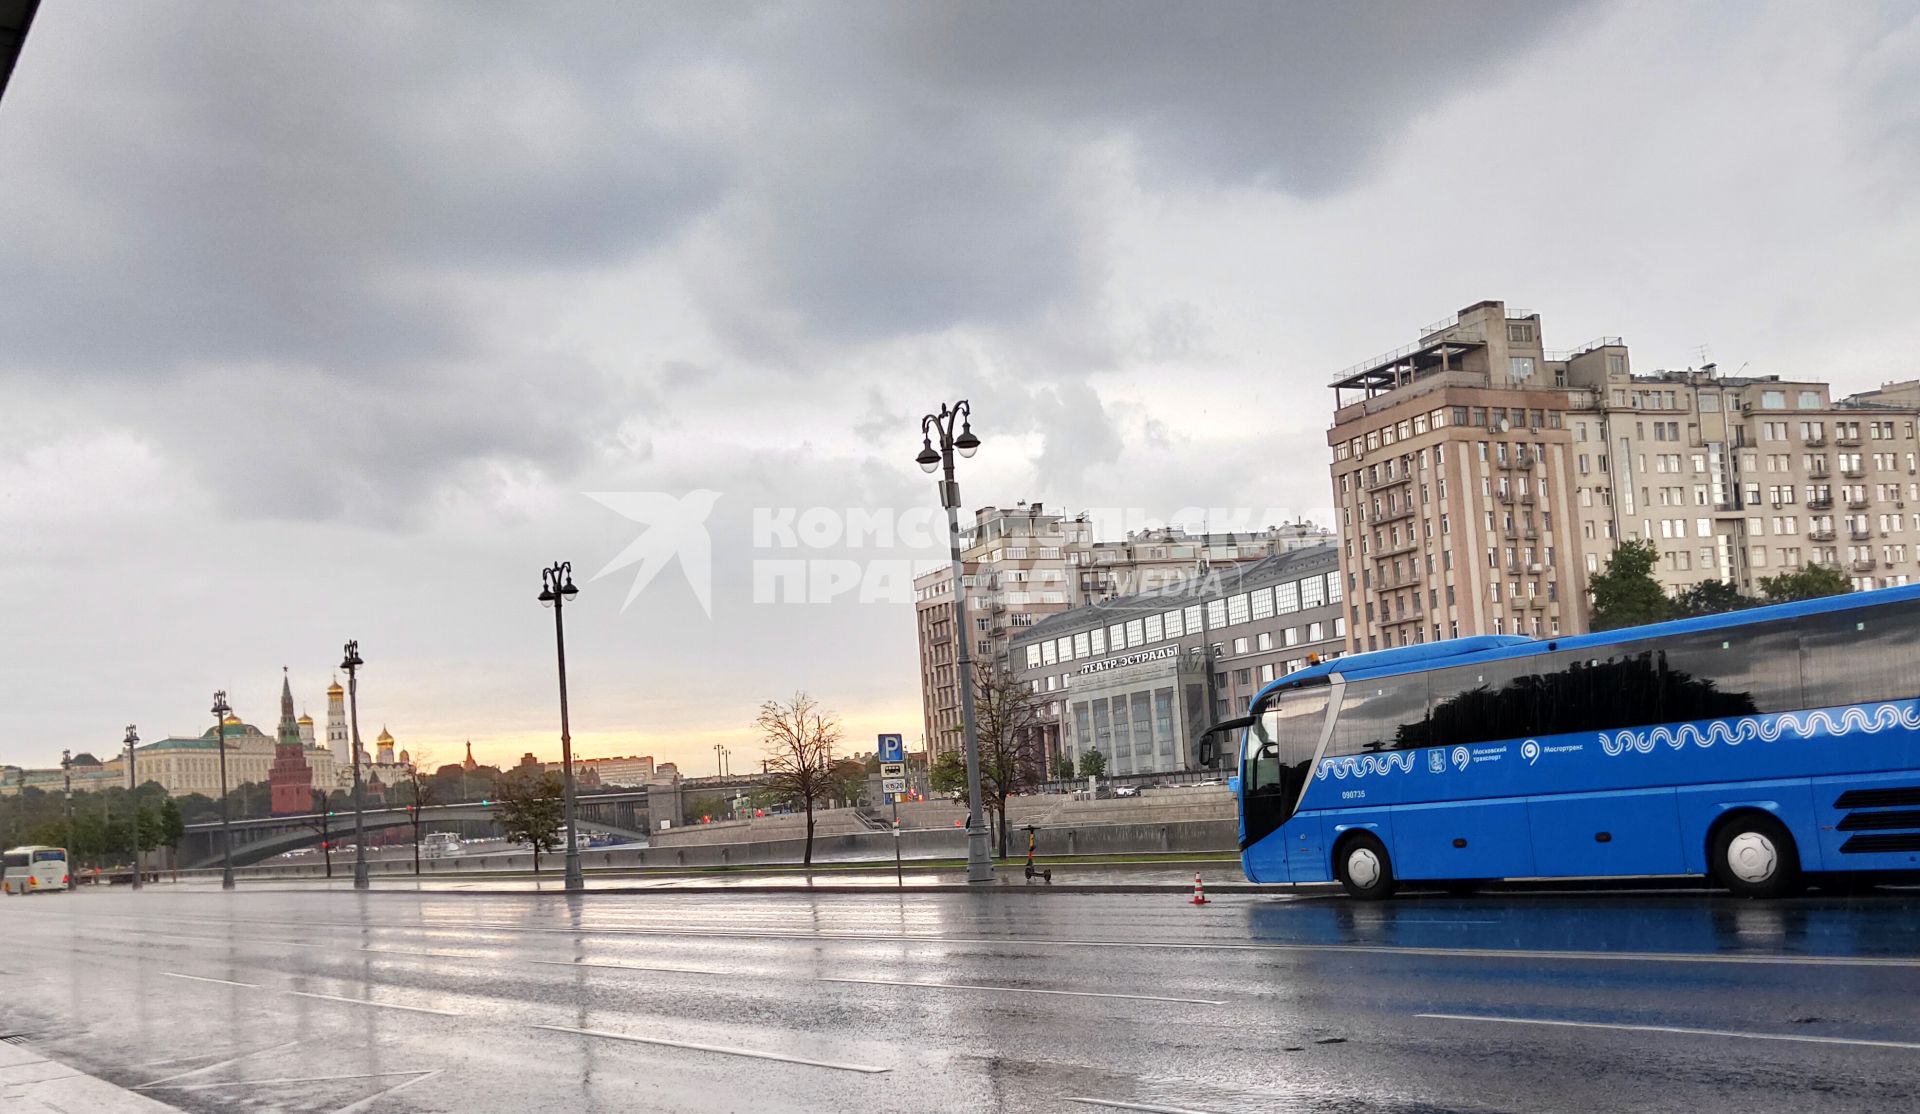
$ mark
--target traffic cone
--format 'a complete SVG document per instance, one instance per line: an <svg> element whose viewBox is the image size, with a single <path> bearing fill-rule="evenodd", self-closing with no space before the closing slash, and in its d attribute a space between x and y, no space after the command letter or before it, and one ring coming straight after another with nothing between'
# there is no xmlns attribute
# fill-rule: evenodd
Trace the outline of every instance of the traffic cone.
<svg viewBox="0 0 1920 1114"><path fill-rule="evenodd" d="M1193 895L1190 904L1198 906L1210 903L1204 893L1204 889L1200 874L1196 872Z"/></svg>

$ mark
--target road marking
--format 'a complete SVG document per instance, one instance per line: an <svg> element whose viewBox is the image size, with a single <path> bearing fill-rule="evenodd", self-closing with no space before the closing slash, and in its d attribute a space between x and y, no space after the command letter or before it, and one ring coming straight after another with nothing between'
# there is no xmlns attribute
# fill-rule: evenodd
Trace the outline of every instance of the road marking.
<svg viewBox="0 0 1920 1114"><path fill-rule="evenodd" d="M550 960L530 959L523 961L531 964L573 967L586 967L638 971L643 972L676 973L715 976L726 976L734 973L719 970L681 967L655 966L609 962L598 962L579 960Z"/></svg>
<svg viewBox="0 0 1920 1114"><path fill-rule="evenodd" d="M354 1114L369 1107L375 1102L413 1085L442 1074L444 1069L436 1069L419 1073L414 1077L352 1103L337 1109L333 1114Z"/></svg>
<svg viewBox="0 0 1920 1114"><path fill-rule="evenodd" d="M1225 1000L1212 1000L1106 992L1098 992L920 981L851 978L841 977L817 977L814 981L818 982L964 990L1103 998L1217 1006L1226 1004Z"/></svg>
<svg viewBox="0 0 1920 1114"><path fill-rule="evenodd" d="M300 1078L247 1079L193 1084L168 1085L157 1089L180 1090L200 1090L244 1086L256 1086L274 1084L298 1084L372 1079L406 1075L421 1077L437 1074L437 1070L417 1070Z"/></svg>
<svg viewBox="0 0 1920 1114"><path fill-rule="evenodd" d="M181 979L226 985L236 987L255 989L259 988L258 984L252 984L216 978L206 977L174 972L160 972L166 976Z"/></svg>
<svg viewBox="0 0 1920 1114"><path fill-rule="evenodd" d="M287 993L296 996L340 1002L357 1005L457 1017L463 1015L455 1011L433 1008L407 1005L310 992L288 991Z"/></svg>
<svg viewBox="0 0 1920 1114"><path fill-rule="evenodd" d="M718 1054L870 1074L887 1073L891 1068L864 1065L839 1063L813 1060L776 1053L710 1045L579 1028L551 1025L532 1025L536 1029Z"/></svg>
<svg viewBox="0 0 1920 1114"><path fill-rule="evenodd" d="M1438 958L1511 959L1708 964L1920 968L1920 956L1743 955L1718 953L1626 952L1341 944L1230 942L1183 942L1003 937L964 937L925 933L849 933L672 928L539 928L484 922L465 925L407 925L384 922L314 922L300 927L372 928L400 932L435 932L450 931L587 936L618 936L786 940L813 940L1033 947L1100 948L1163 950L1336 953ZM294 926L295 922L251 918L240 923Z"/></svg>
<svg viewBox="0 0 1920 1114"><path fill-rule="evenodd" d="M1069 1096L1067 1101L1087 1105L1115 1109L1145 1112L1149 1114L1213 1114L1210 1112L1191 1108L1141 1104L1112 1100L1075 1096Z"/></svg>
<svg viewBox="0 0 1920 1114"><path fill-rule="evenodd" d="M1476 1022L1483 1022L1686 1035L1887 1048L1906 1050L1920 1050L1920 1042L1912 1042L1811 1035L1768 1033L1698 1028L1577 1021L1572 1020L1521 1018L1475 1015L1439 1014L1417 1014L1419 1018Z"/></svg>
<svg viewBox="0 0 1920 1114"><path fill-rule="evenodd" d="M288 1042L274 1046L255 1050L200 1067L176 1073L134 1088L136 1090L154 1087L179 1079L227 1066L248 1058L292 1047L299 1042Z"/></svg>

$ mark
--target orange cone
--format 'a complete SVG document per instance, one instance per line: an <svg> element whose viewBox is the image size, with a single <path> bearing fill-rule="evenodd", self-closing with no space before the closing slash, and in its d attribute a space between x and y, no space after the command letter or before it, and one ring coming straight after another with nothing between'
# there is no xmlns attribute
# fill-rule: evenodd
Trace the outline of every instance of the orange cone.
<svg viewBox="0 0 1920 1114"><path fill-rule="evenodd" d="M1200 874L1196 872L1193 895L1190 904L1198 906L1210 903L1204 893L1204 889Z"/></svg>

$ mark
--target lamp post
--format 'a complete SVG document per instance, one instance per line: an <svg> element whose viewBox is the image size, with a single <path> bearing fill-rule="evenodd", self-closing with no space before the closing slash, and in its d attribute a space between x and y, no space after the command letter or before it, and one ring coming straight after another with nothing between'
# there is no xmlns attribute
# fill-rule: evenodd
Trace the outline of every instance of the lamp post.
<svg viewBox="0 0 1920 1114"><path fill-rule="evenodd" d="M226 717L231 712L225 690L216 690L211 711L215 721L215 739L218 755L220 786L221 825L223 852L222 888L228 890L234 889L230 819L230 807L224 726Z"/></svg>
<svg viewBox="0 0 1920 1114"><path fill-rule="evenodd" d="M552 608L555 615L560 706L563 771L563 812L566 834L564 885L566 891L577 892L584 888L577 841L575 782L571 749L564 643L563 612L565 603L576 595L578 590L572 582L570 562L558 562L543 571L543 589L538 598L541 603Z"/></svg>
<svg viewBox="0 0 1920 1114"><path fill-rule="evenodd" d="M139 890L142 886L142 863L140 823L141 811L137 796L136 748L139 740L135 725L129 724L126 728L124 742L126 748L129 785L129 797L131 805L131 832L133 855L133 872L132 889Z"/></svg>
<svg viewBox="0 0 1920 1114"><path fill-rule="evenodd" d="M971 404L964 399L922 417L923 449L916 459L925 472L943 474L939 484L941 502L948 518L955 632L958 645L957 678L961 699L962 726L969 798L968 827L968 882L987 882L992 880L992 864L988 850L988 835L982 823L982 801L979 752L972 681L972 639L968 621L958 516L960 493L954 474L954 456L973 457L981 442L970 430ZM962 426L957 436L953 430L957 421Z"/></svg>
<svg viewBox="0 0 1920 1114"><path fill-rule="evenodd" d="M724 749L723 744L717 743L713 745L716 755L716 776L724 776L725 772L723 754Z"/></svg>
<svg viewBox="0 0 1920 1114"><path fill-rule="evenodd" d="M369 889L364 830L364 798L360 759L361 743L357 725L357 669L365 663L359 654L357 640L345 642L342 669L349 674L350 744L352 752L353 796L355 820L355 853L353 877L353 889L364 890Z"/></svg>
<svg viewBox="0 0 1920 1114"><path fill-rule="evenodd" d="M71 821L71 749L63 749L61 764L63 775L63 840L68 846L71 855L72 836Z"/></svg>

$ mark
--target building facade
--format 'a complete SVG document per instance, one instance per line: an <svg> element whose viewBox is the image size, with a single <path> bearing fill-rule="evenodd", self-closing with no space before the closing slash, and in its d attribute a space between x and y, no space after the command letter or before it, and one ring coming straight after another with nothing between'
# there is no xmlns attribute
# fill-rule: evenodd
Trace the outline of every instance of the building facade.
<svg viewBox="0 0 1920 1114"><path fill-rule="evenodd" d="M1650 541L1661 554L1655 575L1670 592L1715 579L1755 595L1766 577L1816 564L1843 570L1860 589L1907 583L1920 574L1920 381L1894 383L1835 402L1825 382L1720 375L1715 367L1635 374L1625 342L1610 335L1565 352L1545 349L1539 314L1487 300L1423 329L1415 342L1347 369L1333 384L1337 407L1329 440L1352 649L1373 649L1483 633L1549 636L1586 630L1588 581L1624 539Z"/></svg>
<svg viewBox="0 0 1920 1114"><path fill-rule="evenodd" d="M962 558L967 590L967 623L975 669L1011 669L1010 644L1034 625L1076 607L1193 581L1220 567L1253 562L1270 555L1327 543L1332 532L1309 522L1290 523L1253 532L1192 534L1177 526L1137 531L1120 540L1096 540L1091 516L1046 511L1041 503L1021 504L1013 508L980 508L964 534ZM951 568L944 565L915 578L915 600L924 737L932 756L962 747Z"/></svg>
<svg viewBox="0 0 1920 1114"><path fill-rule="evenodd" d="M1417 342L1349 368L1334 383L1337 409L1329 437L1351 649L1370 650L1477 634L1555 635L1584 629L1586 582L1578 548L1565 374L1569 361L1625 360L1625 347L1608 337L1574 353L1551 353L1543 348L1539 315L1491 301L1475 304L1421 331Z"/></svg>
<svg viewBox="0 0 1920 1114"><path fill-rule="evenodd" d="M1339 557L1335 547L1325 544L1215 569L1168 588L1089 604L1046 619L1016 637L1011 646L1014 679L1030 686L1040 703L1039 746L1049 767L1060 753L1071 755L1080 766L1088 750L1100 750L1110 775L1131 775L1192 770L1199 735L1212 723L1241 714L1261 687L1320 658L1339 655L1344 648L1346 629Z"/></svg>

